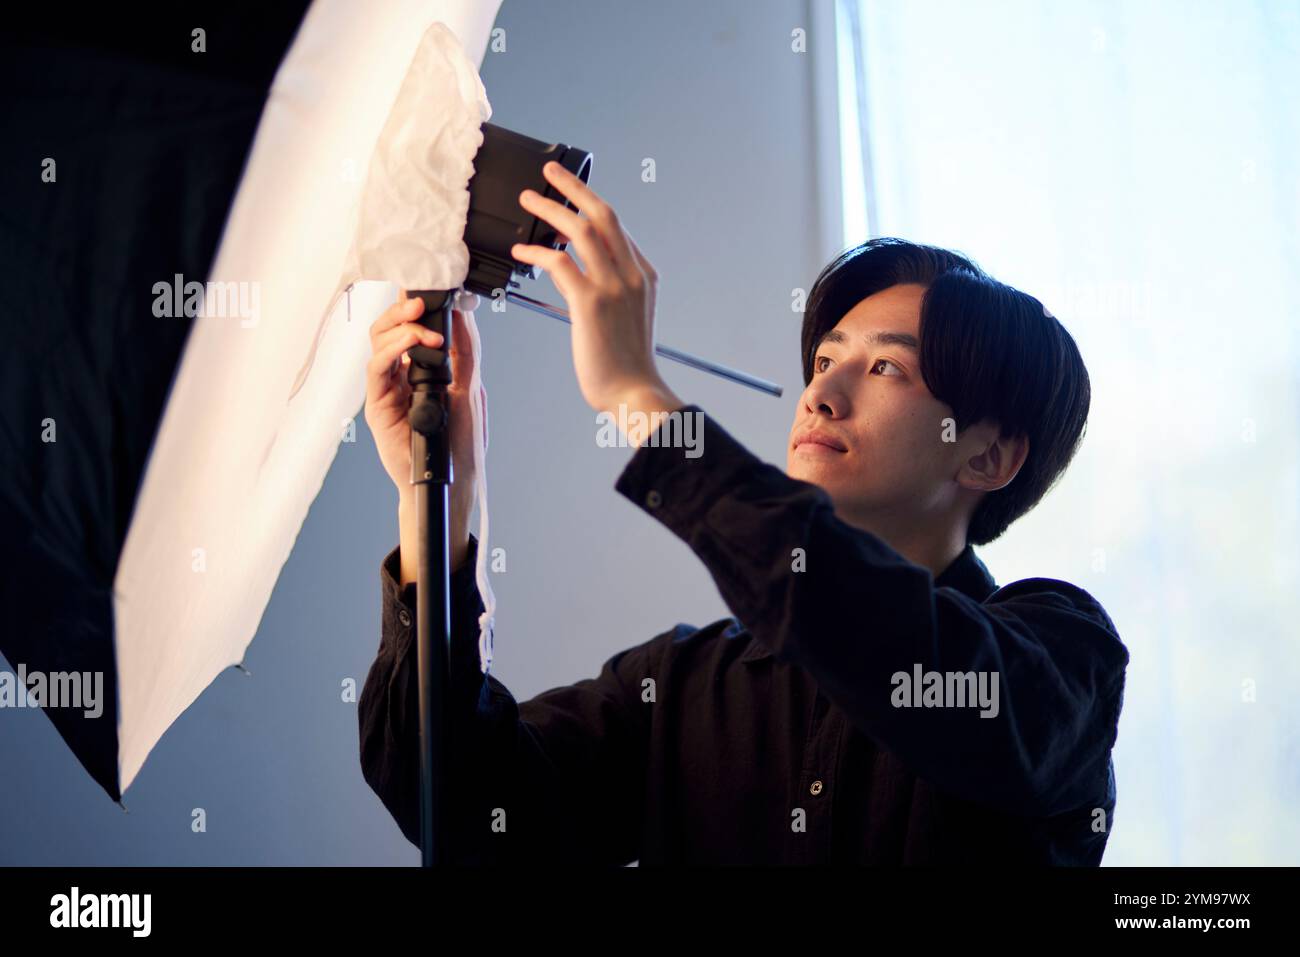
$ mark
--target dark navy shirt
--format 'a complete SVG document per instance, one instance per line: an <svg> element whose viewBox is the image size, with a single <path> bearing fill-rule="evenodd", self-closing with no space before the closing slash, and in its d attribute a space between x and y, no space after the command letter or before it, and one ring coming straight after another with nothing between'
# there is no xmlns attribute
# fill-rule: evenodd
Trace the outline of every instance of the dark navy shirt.
<svg viewBox="0 0 1300 957"><path fill-rule="evenodd" d="M518 702L501 682L479 668L477 618L483 606L473 577L477 540L452 580L449 791L451 861L463 863L690 864L1099 864L1113 820L1117 796L1112 761L1128 654L1105 610L1087 591L1063 581L1032 577L999 588L969 545L937 579L876 536L838 520L826 492L759 460L705 413L701 456L690 458L682 448L641 446L617 480L616 489L681 538L707 567L733 616L699 628L681 623L607 658L596 675ZM410 841L419 845L417 719L414 628L415 584L399 587L400 557L395 548L382 562L382 628L379 649L360 697L360 748L363 774ZM582 622L556 619L535 624L536 639L558 644Z"/></svg>

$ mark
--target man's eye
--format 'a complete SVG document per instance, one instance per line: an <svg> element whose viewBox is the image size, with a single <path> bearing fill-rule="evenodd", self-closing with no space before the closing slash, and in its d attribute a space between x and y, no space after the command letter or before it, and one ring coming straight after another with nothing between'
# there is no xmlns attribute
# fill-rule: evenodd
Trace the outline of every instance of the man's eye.
<svg viewBox="0 0 1300 957"><path fill-rule="evenodd" d="M876 361L871 368L873 373L880 367L882 363L893 368L895 371L891 373L880 373L887 375L894 376L903 374L902 369L890 360L882 358ZM814 359L814 372L818 373L826 371L826 367L822 365L823 361L829 361L829 356L819 355Z"/></svg>

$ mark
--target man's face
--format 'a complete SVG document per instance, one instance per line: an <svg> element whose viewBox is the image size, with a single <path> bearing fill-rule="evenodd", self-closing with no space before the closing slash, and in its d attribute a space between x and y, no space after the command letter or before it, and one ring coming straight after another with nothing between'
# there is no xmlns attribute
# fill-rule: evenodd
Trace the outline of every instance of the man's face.
<svg viewBox="0 0 1300 957"><path fill-rule="evenodd" d="M941 516L958 490L954 480L960 468L960 443L943 442L944 421L953 411L929 392L920 374L918 350L911 344L878 337L899 334L915 343L919 339L920 307L926 287L915 284L894 285L861 301L826 335L816 349L813 376L797 404L788 447L788 475L823 487L831 497L841 518L856 525L890 527ZM801 440L811 428L825 433L842 451Z"/></svg>

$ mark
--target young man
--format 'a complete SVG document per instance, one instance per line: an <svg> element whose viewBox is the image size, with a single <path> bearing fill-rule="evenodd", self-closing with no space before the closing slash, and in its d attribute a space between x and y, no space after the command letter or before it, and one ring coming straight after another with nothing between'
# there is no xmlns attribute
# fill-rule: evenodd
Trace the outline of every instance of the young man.
<svg viewBox="0 0 1300 957"><path fill-rule="evenodd" d="M636 422L635 412L700 414L704 424L702 454L693 458L644 431L615 488L682 538L709 569L734 616L698 629L682 624L607 659L598 675L518 703L499 681L478 669L475 540L466 532L472 495L453 495L450 817L453 861L679 864L1098 864L1117 802L1112 760L1128 654L1106 612L1088 592L1062 581L1035 577L998 588L971 546L988 543L1039 501L1069 463L1082 436L1090 399L1088 376L1072 338L1036 299L996 282L956 253L895 240L874 240L841 255L820 274L810 295L802 335L805 388L795 409L785 473L757 459L697 406L683 404L659 378L652 355L655 273L608 206L574 176L548 168L547 177L587 218L550 200L524 196L523 207L571 237L586 269L559 250L517 245L515 258L547 268L571 308L575 370L587 401L621 421ZM366 778L412 842L419 842L412 507L401 356L416 341L438 346L439 337L411 329L421 306L400 302L374 325L367 418L400 496L401 543L384 561L381 646L360 698L361 761ZM473 458L466 395L452 396L456 474ZM454 377L466 383L476 361L466 316L458 316Z"/></svg>

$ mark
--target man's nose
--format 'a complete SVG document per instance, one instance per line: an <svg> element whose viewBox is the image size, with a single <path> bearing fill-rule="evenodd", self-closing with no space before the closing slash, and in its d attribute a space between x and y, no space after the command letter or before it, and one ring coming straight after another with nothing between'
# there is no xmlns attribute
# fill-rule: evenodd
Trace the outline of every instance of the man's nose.
<svg viewBox="0 0 1300 957"><path fill-rule="evenodd" d="M830 381L828 377L819 376L805 389L804 402L806 411L810 414L823 414L833 418L841 418L848 414L848 400L843 390L834 381Z"/></svg>

